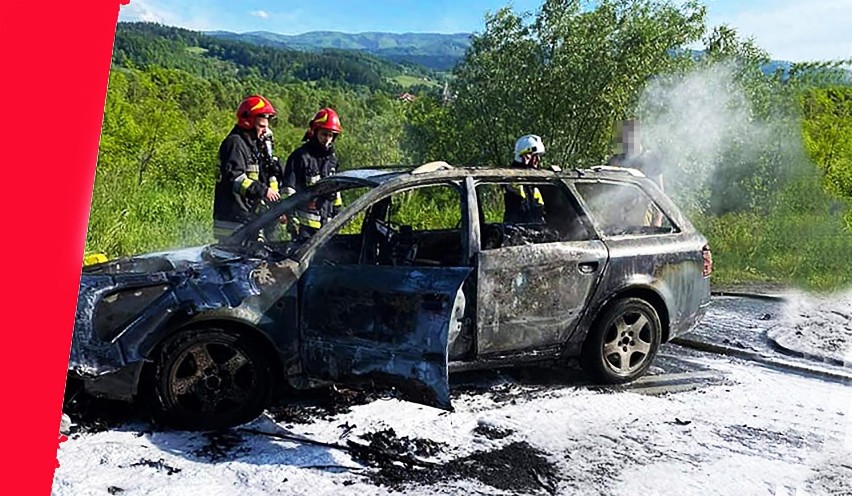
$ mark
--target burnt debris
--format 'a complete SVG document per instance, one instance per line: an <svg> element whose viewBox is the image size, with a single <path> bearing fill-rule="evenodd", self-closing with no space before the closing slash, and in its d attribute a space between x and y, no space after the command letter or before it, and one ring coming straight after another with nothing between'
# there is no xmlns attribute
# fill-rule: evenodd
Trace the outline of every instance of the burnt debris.
<svg viewBox="0 0 852 496"><path fill-rule="evenodd" d="M472 432L477 435L490 440L498 440L503 439L512 435L514 431L510 429L505 429L492 425L480 423Z"/></svg>
<svg viewBox="0 0 852 496"><path fill-rule="evenodd" d="M392 489L400 489L408 485L432 485L447 481L468 479L477 481L500 490L520 492L527 494L555 494L559 480L557 469L540 451L525 442L515 442L493 451L482 451L441 464L421 466L400 463L391 457L383 458L374 454L369 461L371 466L377 466L378 470L367 476L374 484L387 486ZM375 433L371 446L381 446L385 449L397 443L395 450L402 451L409 449L410 439L391 436L393 430Z"/></svg>
<svg viewBox="0 0 852 496"><path fill-rule="evenodd" d="M233 459L242 454L246 454L250 452L250 448L244 445L244 438L240 435L232 431L216 431L202 434L206 440L206 444L192 452L195 457L205 458L214 462L220 461L226 459Z"/></svg>
<svg viewBox="0 0 852 496"><path fill-rule="evenodd" d="M318 420L329 420L338 415L350 412L353 406L368 404L378 399L389 397L389 392L385 390L364 388L356 389L333 387L318 389L305 391L295 397L289 397L287 403L276 405L267 409L267 413L276 423L295 424L308 424Z"/></svg>
<svg viewBox="0 0 852 496"><path fill-rule="evenodd" d="M154 468L159 472L165 471L168 475L172 475L178 473L182 471L182 469L173 467L166 464L162 458L156 461L147 459L143 459L138 462L131 464L130 467L142 466L146 466Z"/></svg>

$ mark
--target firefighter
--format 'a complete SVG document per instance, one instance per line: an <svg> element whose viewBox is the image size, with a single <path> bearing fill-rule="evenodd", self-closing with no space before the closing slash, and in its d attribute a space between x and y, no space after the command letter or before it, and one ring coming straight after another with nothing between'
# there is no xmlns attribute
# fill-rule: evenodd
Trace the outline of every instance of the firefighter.
<svg viewBox="0 0 852 496"><path fill-rule="evenodd" d="M269 125L276 112L269 100L259 95L253 95L243 99L236 112L237 122L219 147L219 176L216 183L214 197L214 236L221 241L238 228L254 219L258 214L260 206L263 202L277 202L281 198L275 183L282 172L274 173L271 153L267 154L265 141L271 138Z"/></svg>
<svg viewBox="0 0 852 496"><path fill-rule="evenodd" d="M292 152L286 161L283 180L284 196L288 197L316 183L321 179L336 173L338 166L338 160L335 154L334 143L342 130L338 114L331 108L326 107L318 111L310 121L301 146ZM302 239L310 237L326 223L337 214L342 205L341 193L337 193L322 197L316 197L297 205L294 214L289 220L288 229Z"/></svg>
<svg viewBox="0 0 852 496"><path fill-rule="evenodd" d="M511 184L504 187L504 223L511 224L540 224L545 222L544 215L544 202L538 187L521 184ZM541 160L541 155L546 151L540 136L529 134L521 137L516 141L515 146L514 160L509 167L524 169L535 169L539 167Z"/></svg>

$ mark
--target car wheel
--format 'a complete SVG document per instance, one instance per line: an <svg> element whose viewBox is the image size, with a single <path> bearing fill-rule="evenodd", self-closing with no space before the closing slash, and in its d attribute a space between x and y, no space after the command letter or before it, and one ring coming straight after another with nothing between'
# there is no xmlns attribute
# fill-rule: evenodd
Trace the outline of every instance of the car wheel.
<svg viewBox="0 0 852 496"><path fill-rule="evenodd" d="M615 301L607 306L596 321L585 341L580 361L585 371L601 382L613 384L628 382L642 376L650 366L660 345L661 337L661 325L659 317L653 306L639 298L624 298Z"/></svg>
<svg viewBox="0 0 852 496"><path fill-rule="evenodd" d="M168 425L179 429L196 430L208 430L221 429L245 423L257 417L267 405L272 391L272 370L270 361L264 351L251 341L237 334L218 329L194 329L181 332L169 338L160 349L155 361L156 367L153 379L153 402L155 417Z"/></svg>

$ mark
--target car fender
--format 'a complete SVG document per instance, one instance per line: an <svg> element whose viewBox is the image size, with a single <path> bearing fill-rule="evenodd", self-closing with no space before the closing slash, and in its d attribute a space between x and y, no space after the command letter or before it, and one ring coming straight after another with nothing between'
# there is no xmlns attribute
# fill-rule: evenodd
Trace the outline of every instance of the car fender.
<svg viewBox="0 0 852 496"><path fill-rule="evenodd" d="M588 309L580 323L565 344L564 355L569 356L579 355L586 337L600 314L613 301L626 295L635 294L639 296L650 293L656 296L656 298L646 298L658 311L663 329L664 336L668 335L669 330L667 329L672 309L669 302L673 301L671 288L663 280L643 274L631 274L627 277L623 278L608 285L604 283L599 285ZM658 308L661 304L663 308Z"/></svg>

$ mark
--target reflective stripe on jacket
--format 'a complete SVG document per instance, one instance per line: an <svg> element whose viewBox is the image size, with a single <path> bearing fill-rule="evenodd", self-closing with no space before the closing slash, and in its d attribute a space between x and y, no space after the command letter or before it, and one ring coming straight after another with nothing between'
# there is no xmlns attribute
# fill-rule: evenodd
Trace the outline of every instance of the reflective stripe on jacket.
<svg viewBox="0 0 852 496"><path fill-rule="evenodd" d="M336 173L339 164L333 148L326 148L318 143L315 139L311 139L292 152L288 158L284 168L283 185L285 196L289 196L319 182L323 178L330 176ZM342 199L339 192L300 203L296 208L295 219L300 225L318 229L338 212L343 205Z"/></svg>

